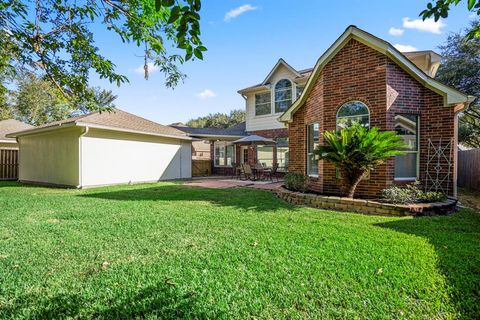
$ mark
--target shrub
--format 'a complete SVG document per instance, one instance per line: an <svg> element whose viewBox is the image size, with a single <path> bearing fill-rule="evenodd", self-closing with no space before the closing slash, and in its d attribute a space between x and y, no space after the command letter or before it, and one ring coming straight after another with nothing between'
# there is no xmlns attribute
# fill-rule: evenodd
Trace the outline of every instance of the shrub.
<svg viewBox="0 0 480 320"><path fill-rule="evenodd" d="M446 199L446 195L441 192L436 192L432 191L426 192L420 189L419 183L415 183L404 186L394 186L384 189L382 192L383 197L387 202L400 204L423 203L443 201Z"/></svg>
<svg viewBox="0 0 480 320"><path fill-rule="evenodd" d="M317 147L315 153L322 159L333 163L340 172L342 183L342 190L343 196L353 198L357 186L369 171L374 170L380 165L384 163L392 156L400 154L406 147L402 137L391 131L381 131L377 128L367 128L357 123L338 131L325 131L323 134L324 140L324 144Z"/></svg>
<svg viewBox="0 0 480 320"><path fill-rule="evenodd" d="M303 174L299 173L289 173L285 175L284 180L285 187L290 190L295 191L304 192L308 190L309 177Z"/></svg>

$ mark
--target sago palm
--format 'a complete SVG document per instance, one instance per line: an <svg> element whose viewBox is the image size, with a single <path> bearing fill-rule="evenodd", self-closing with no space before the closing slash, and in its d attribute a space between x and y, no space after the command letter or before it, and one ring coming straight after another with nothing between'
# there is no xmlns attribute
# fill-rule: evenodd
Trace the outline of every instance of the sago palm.
<svg viewBox="0 0 480 320"><path fill-rule="evenodd" d="M390 157L395 155L402 154L405 147L402 137L391 131L380 131L376 128L369 129L357 124L355 124L338 132L332 131L325 131L323 135L324 139L324 144L317 147L315 153L322 159L333 163L340 172L342 181L342 189L343 195L352 198L355 192L357 186L367 172L376 168L383 163Z"/></svg>

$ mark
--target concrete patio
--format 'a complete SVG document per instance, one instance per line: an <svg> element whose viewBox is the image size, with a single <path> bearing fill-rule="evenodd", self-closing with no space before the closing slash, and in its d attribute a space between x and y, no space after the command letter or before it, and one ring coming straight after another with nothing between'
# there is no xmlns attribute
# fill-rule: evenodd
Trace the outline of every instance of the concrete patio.
<svg viewBox="0 0 480 320"><path fill-rule="evenodd" d="M273 182L269 180L265 181L259 180L255 181L249 180L243 180L237 179L227 176L214 176L210 177L198 177L191 180L185 183L185 185L196 187L200 187L218 189L222 189L242 187L246 187L258 189L270 190L274 190L282 186L283 182L284 181L280 179L278 182L275 178Z"/></svg>

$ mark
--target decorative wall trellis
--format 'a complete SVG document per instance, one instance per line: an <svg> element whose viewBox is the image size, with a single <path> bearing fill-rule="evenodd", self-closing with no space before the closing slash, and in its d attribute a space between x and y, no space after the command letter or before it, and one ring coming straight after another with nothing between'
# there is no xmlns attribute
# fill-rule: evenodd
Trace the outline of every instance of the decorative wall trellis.
<svg viewBox="0 0 480 320"><path fill-rule="evenodd" d="M453 139L444 139L440 138L438 139L428 139L428 146L426 166L425 170L426 174L425 179L425 191L433 191L442 192L448 195L450 190L453 171L453 145L454 147Z"/></svg>

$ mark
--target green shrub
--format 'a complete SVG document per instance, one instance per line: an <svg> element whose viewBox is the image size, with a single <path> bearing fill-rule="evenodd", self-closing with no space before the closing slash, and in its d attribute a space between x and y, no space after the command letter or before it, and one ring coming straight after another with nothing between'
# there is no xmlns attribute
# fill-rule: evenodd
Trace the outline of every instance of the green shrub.
<svg viewBox="0 0 480 320"><path fill-rule="evenodd" d="M284 184L286 188L293 191L304 192L308 190L309 177L303 174L299 173L289 173L285 175L284 180Z"/></svg>
<svg viewBox="0 0 480 320"><path fill-rule="evenodd" d="M436 192L432 191L426 192L421 189L418 182L417 183L411 184L404 186L394 186L387 188L382 191L382 196L387 202L400 204L423 203L443 201L446 200L446 195L441 192Z"/></svg>

